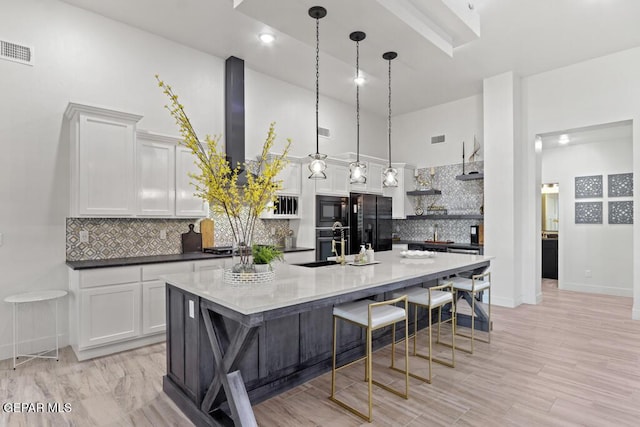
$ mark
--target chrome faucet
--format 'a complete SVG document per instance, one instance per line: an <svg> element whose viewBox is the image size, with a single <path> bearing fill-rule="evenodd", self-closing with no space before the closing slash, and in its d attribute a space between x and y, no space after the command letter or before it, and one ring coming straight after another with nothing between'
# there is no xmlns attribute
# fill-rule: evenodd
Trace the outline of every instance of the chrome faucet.
<svg viewBox="0 0 640 427"><path fill-rule="evenodd" d="M336 254L336 262L338 262L342 265L346 264L345 252L345 248L344 227L340 221L336 221L332 226L332 231L335 231L336 229L340 229L341 240L340 241L340 247L341 253L339 256L336 247L336 241L332 239L332 253Z"/></svg>

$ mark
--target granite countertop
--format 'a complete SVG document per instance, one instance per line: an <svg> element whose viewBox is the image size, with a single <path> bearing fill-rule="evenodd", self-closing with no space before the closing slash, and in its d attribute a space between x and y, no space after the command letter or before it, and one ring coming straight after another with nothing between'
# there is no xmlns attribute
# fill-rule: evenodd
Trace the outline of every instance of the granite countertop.
<svg viewBox="0 0 640 427"><path fill-rule="evenodd" d="M95 260L71 261L66 261L67 266L74 270L89 269L111 267L132 266L136 265L188 261L227 258L232 257L229 254L221 255L198 252L193 253L162 255L118 258ZM311 251L315 248L296 247L286 249L280 248L284 253L293 252Z"/></svg>
<svg viewBox="0 0 640 427"><path fill-rule="evenodd" d="M434 258L416 259L403 258L399 250L375 252L377 264L357 266L335 264L316 268L310 268L282 263L274 264L275 279L270 282L254 286L231 286L223 281L222 270L210 270L193 273L174 274L163 276L167 283L243 315L250 315L316 301L392 284L411 284L417 279L431 276L435 278L457 271L471 270L494 259L490 256L444 253L438 253Z"/></svg>

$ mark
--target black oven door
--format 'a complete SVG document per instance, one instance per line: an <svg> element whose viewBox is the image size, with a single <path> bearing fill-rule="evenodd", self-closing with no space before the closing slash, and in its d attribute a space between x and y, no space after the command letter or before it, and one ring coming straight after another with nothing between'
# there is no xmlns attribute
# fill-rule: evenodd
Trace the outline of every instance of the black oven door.
<svg viewBox="0 0 640 427"><path fill-rule="evenodd" d="M332 227L335 222L338 221L344 226L348 226L348 215L349 201L347 197L325 196L317 196L316 201L316 227Z"/></svg>

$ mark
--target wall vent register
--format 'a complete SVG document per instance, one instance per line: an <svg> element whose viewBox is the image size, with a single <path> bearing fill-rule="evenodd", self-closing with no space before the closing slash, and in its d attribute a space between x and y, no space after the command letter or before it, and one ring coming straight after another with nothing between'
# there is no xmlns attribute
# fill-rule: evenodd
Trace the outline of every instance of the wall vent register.
<svg viewBox="0 0 640 427"><path fill-rule="evenodd" d="M0 40L0 59L3 59L28 65L32 65L33 59L33 48L6 41Z"/></svg>

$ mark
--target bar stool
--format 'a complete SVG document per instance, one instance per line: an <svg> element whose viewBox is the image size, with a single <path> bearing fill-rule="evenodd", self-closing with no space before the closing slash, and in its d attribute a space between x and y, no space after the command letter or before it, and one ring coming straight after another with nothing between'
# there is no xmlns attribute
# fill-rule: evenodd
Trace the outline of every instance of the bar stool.
<svg viewBox="0 0 640 427"><path fill-rule="evenodd" d="M372 388L373 384L408 400L409 389L408 370L405 374L405 389L404 393L373 380L372 363L372 332L385 326L392 325L392 359L395 352L395 334L396 322L405 321L405 331L408 331L407 310L407 297L404 295L387 301L378 302L371 300L363 300L335 306L333 310L333 346L331 395L329 399L358 416L370 422L372 421ZM338 399L335 394L335 386L336 372L341 369L365 359L365 379L368 383L368 415ZM336 367L336 361L337 323L338 319L344 320L366 329L366 347L365 356L340 367ZM405 338L405 365L408 369L408 340ZM394 305L400 302L404 302L404 308Z"/></svg>
<svg viewBox="0 0 640 427"><path fill-rule="evenodd" d="M5 297L4 301L12 304L13 334L13 369L20 365L29 361L35 358L52 359L59 359L58 315L58 299L66 296L68 292L64 290L46 290L44 291L34 291ZM43 351L33 354L20 354L18 351L18 338L17 305L31 303L55 300L55 317L54 321L55 327L55 348ZM21 357L27 357L26 360L16 363L17 359ZM46 356L45 354L55 351L55 356Z"/></svg>
<svg viewBox="0 0 640 427"><path fill-rule="evenodd" d="M423 358L429 361L429 374L427 378L411 373L408 375L426 382L430 384L432 381L432 362L436 362L449 367L455 367L455 346L456 324L453 284L450 282L437 286L428 288L417 286L394 293L394 297L401 294L407 294L408 303L415 306L414 315L413 354L415 356ZM432 332L432 311L437 308L438 310L438 326L436 343L440 343L440 324L451 322L452 332L451 344L442 343L451 347L451 362L445 360L433 357ZM428 340L429 354L425 355L417 352L418 316L418 307L425 307L428 311ZM442 322L442 308L447 304L451 304L451 318Z"/></svg>
<svg viewBox="0 0 640 427"><path fill-rule="evenodd" d="M474 341L476 340L490 344L491 324L491 272L485 272L481 274L472 274L470 278L456 276L449 279L453 284L453 288L456 294L456 304L458 299L458 292L468 292L471 296L471 335L460 333L458 331L457 335L470 339L470 349L457 348L473 355L474 347ZM475 334L476 295L484 291L488 291L488 317L487 315L488 328L487 339L477 338Z"/></svg>

